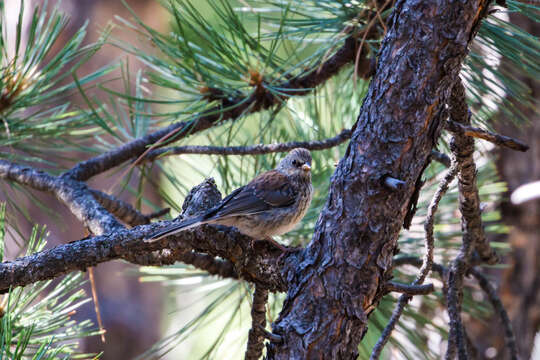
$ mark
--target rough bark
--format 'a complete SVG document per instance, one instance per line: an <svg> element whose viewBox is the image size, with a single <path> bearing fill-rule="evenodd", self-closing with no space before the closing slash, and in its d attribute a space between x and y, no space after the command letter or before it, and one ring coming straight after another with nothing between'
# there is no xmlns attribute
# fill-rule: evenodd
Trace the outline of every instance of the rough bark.
<svg viewBox="0 0 540 360"><path fill-rule="evenodd" d="M357 346L367 329L367 319L384 292L384 284L389 275L398 235L408 208L409 200L414 192L414 185L421 174L441 128L441 105L445 104L475 30L488 5L486 1L471 1L463 2L410 0L397 2L379 56L378 66L359 116L347 151L332 177L328 201L319 218L313 240L296 262L290 257L284 275L290 285L282 313L273 326L273 331L284 338L281 344L270 343L267 348L268 359L313 358L337 358L351 359L357 357ZM393 191L385 187L382 180L388 175L407 182L401 191Z"/></svg>
<svg viewBox="0 0 540 360"><path fill-rule="evenodd" d="M492 274L497 276L500 287L498 293L508 313L514 330L519 354L522 359L529 359L533 348L536 333L540 328L540 248L540 201L536 200L519 205L512 205L507 199L501 206L503 222L512 227L508 236L498 236L498 241L508 241L512 249L504 262L509 265L505 270ZM498 159L496 163L499 174L508 185L508 194L524 183L540 179L540 116L537 109L532 109L514 101L514 106L529 119L529 123L516 125L503 112L494 118L495 130L518 137L531 145L531 150L524 154L501 148L495 149ZM472 319L466 324L477 342L480 353L486 358L488 353L498 359L506 359L510 356L504 348L504 340L501 334L498 319L494 316L489 321ZM503 60L502 66L508 73L520 80L531 89L531 98L539 99L540 87L538 80L521 74L513 65ZM510 21L534 36L540 36L540 24L520 14L510 13Z"/></svg>
<svg viewBox="0 0 540 360"><path fill-rule="evenodd" d="M0 263L0 292L7 290L11 286L22 286L42 280L51 279L74 270L84 270L99 263L117 259L125 259L134 263L146 265L158 265L169 264L178 259L199 266L203 269L218 275L230 277L240 277L248 281L257 283L271 291L285 291L286 285L280 274L282 251L268 242L262 241L255 241L232 228L220 226L204 226L172 236L153 243L147 243L142 240L159 229L160 223L134 227L130 230L120 229L108 234L80 240L11 261ZM184 214L196 214L216 204L222 197L211 180L207 180L192 191L184 203ZM294 257L295 253L287 253L289 257Z"/></svg>

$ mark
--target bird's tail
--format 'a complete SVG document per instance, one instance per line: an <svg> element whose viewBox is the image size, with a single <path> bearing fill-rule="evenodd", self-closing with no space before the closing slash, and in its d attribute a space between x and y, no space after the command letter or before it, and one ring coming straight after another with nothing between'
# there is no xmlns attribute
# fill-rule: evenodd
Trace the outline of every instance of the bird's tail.
<svg viewBox="0 0 540 360"><path fill-rule="evenodd" d="M144 240L146 242L153 242L159 240L164 237L171 235L175 233L189 229L200 225L205 223L209 221L209 219L206 219L204 215L184 220L179 223L174 224L152 235Z"/></svg>

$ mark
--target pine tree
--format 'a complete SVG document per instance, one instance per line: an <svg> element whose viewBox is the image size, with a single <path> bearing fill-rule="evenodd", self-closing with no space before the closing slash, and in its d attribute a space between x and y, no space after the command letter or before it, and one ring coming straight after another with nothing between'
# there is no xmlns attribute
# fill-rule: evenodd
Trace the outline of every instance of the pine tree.
<svg viewBox="0 0 540 360"><path fill-rule="evenodd" d="M488 316L493 310L478 302L478 292L484 292L501 324L510 358L518 358L508 316L481 266L494 266L505 245L486 241L486 232L505 232L494 206L506 186L497 180L492 161L481 140L522 151L529 147L518 140L492 132L490 118L500 110L509 113L518 123L526 120L511 103L517 101L525 107L535 107L523 84L499 67L502 58L530 77L538 74L539 40L504 20L505 11L520 11L537 21L538 8L512 0L497 6L487 1L264 1L260 0L196 2L173 0L163 3L171 16L171 31L163 34L146 25L133 11L131 19L116 19L123 29L137 34L143 44L120 42L105 28L102 41L83 48L84 28L52 55L52 49L67 20L55 10L34 9L26 45L21 40L23 9L13 44L9 44L5 26L1 25L0 113L5 130L1 137L0 175L7 203L0 222L12 238L24 240L17 232L19 219L31 220L18 200L21 195L32 197L31 189L52 193L87 227L90 236L45 251L43 230L38 226L28 241L21 241L27 255L0 263L0 287L4 292L0 354L9 358L74 357L75 346L65 342L98 333L87 320L68 331L70 311L82 303L80 271L102 262L119 259L140 265L141 280L165 283L177 297L190 294L198 308L191 320L179 326L140 358L158 357L175 350L185 339L201 342L191 356L206 358L283 358L393 358L397 352L405 358L474 357L474 340L468 337L460 315ZM190 217L209 208L225 195L265 170L272 168L287 150L303 146L313 151L315 200L299 227L280 238L295 250L287 252L253 240L230 228L204 226L152 243L142 241L176 217ZM80 78L77 70L90 57L99 55L99 48L107 41L137 57L147 69L132 75L127 64L109 66ZM111 194L90 186L88 180L107 171L116 173ZM119 67L125 91L119 92L108 86L110 73ZM144 195L149 188L156 189L169 210ZM77 92L86 106L69 105L66 94ZM133 205L117 198L121 191L133 193ZM29 305L47 285L54 290ZM477 285L466 286L469 274ZM164 223L151 220L168 216ZM51 207L34 200L34 206Z"/></svg>

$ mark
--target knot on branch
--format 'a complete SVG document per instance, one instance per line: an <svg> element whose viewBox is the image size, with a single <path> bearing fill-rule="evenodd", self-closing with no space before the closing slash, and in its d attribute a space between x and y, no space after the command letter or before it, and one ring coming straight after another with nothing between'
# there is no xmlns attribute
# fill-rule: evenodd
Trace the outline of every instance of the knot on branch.
<svg viewBox="0 0 540 360"><path fill-rule="evenodd" d="M192 188L186 197L182 206L182 217L192 217L208 210L217 205L222 200L222 196L217 187L213 178L206 178L202 183Z"/></svg>

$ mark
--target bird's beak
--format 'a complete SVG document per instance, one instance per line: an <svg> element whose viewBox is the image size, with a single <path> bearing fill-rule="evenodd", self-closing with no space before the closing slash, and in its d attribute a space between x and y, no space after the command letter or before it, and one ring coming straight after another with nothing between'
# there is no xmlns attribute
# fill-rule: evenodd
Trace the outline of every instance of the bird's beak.
<svg viewBox="0 0 540 360"><path fill-rule="evenodd" d="M302 170L305 172L309 172L311 170L311 166L308 164L306 163L302 165Z"/></svg>

